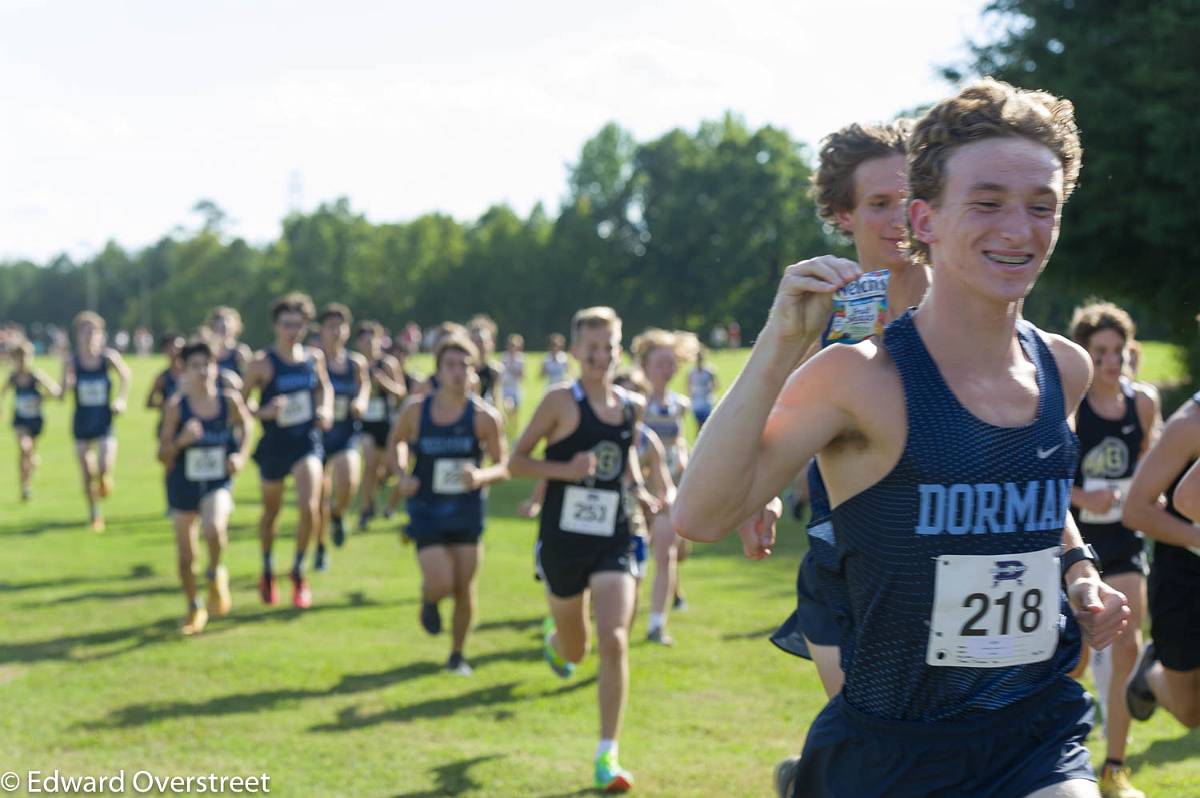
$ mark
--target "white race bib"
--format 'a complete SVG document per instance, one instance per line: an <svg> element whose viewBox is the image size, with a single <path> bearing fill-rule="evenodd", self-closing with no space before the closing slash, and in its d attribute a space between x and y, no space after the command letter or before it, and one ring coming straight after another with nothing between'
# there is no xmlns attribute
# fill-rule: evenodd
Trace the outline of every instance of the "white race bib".
<svg viewBox="0 0 1200 798"><path fill-rule="evenodd" d="M334 420L340 422L347 420L349 416L351 397L344 395L337 395L334 399Z"/></svg>
<svg viewBox="0 0 1200 798"><path fill-rule="evenodd" d="M282 427L290 427L309 422L313 417L313 405L311 391L300 391L292 393L282 394L286 401L277 416L277 426Z"/></svg>
<svg viewBox="0 0 1200 798"><path fill-rule="evenodd" d="M107 381L102 379L87 379L77 382L77 395L79 405L83 407L103 407L108 405L109 398Z"/></svg>
<svg viewBox="0 0 1200 798"><path fill-rule="evenodd" d="M444 495L454 495L466 493L470 490L464 480L462 471L465 466L474 465L474 461L470 459L459 459L439 458L434 462L433 481L433 493Z"/></svg>
<svg viewBox="0 0 1200 798"><path fill-rule="evenodd" d="M601 537L611 537L615 534L618 506L621 499L621 492L612 490L593 489L577 486L568 486L565 490L559 524L562 531Z"/></svg>
<svg viewBox="0 0 1200 798"><path fill-rule="evenodd" d="M1120 494L1106 513L1095 513L1087 510L1081 509L1079 516L1080 522L1095 524L1108 524L1120 522L1125 498L1132 483L1132 478L1120 479L1088 478L1084 480L1083 490L1089 491L1106 488L1118 490Z"/></svg>
<svg viewBox="0 0 1200 798"><path fill-rule="evenodd" d="M185 452L184 472L185 478L189 481L202 482L222 480L226 478L226 451L224 447L216 446L190 447Z"/></svg>
<svg viewBox="0 0 1200 798"><path fill-rule="evenodd" d="M1018 554L977 555L941 555L936 558L936 583L926 661L928 665L985 668L1014 666L1044 661L1051 657L1057 645L1060 598L1059 547L1052 547L1041 551Z"/></svg>
<svg viewBox="0 0 1200 798"><path fill-rule="evenodd" d="M386 420L387 416L387 407L386 398L382 396L372 396L369 400L366 412L363 417L363 421L374 422L380 422Z"/></svg>
<svg viewBox="0 0 1200 798"><path fill-rule="evenodd" d="M15 409L15 413L18 418L29 419L33 419L40 416L40 397L36 395L25 394L16 396Z"/></svg>

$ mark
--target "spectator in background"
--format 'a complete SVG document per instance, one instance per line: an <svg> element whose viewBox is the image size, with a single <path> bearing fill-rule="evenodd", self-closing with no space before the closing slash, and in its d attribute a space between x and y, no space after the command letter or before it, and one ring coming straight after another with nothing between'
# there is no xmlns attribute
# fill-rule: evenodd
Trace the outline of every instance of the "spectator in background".
<svg viewBox="0 0 1200 798"><path fill-rule="evenodd" d="M736 349L741 348L741 330L740 326L736 320L732 320L727 324L728 336L728 344L730 348Z"/></svg>

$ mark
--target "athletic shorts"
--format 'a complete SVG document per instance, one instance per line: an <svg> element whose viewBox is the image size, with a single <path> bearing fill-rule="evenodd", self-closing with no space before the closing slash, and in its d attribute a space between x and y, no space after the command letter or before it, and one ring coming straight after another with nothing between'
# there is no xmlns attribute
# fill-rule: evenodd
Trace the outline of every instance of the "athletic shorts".
<svg viewBox="0 0 1200 798"><path fill-rule="evenodd" d="M785 652L807 659L812 659L804 638L817 645L840 646L841 633L834 614L820 589L818 576L815 571L816 564L811 552L806 552L797 573L797 608L770 638L771 642Z"/></svg>
<svg viewBox="0 0 1200 798"><path fill-rule="evenodd" d="M18 435L23 430L31 437L36 438L40 436L43 430L44 418L37 418L35 419L20 419L13 422L13 428L18 431Z"/></svg>
<svg viewBox="0 0 1200 798"><path fill-rule="evenodd" d="M634 546L634 558L638 573L634 575L640 578L646 573L645 564L647 560L647 538L639 534L633 534L632 538Z"/></svg>
<svg viewBox="0 0 1200 798"><path fill-rule="evenodd" d="M1148 581L1148 602L1151 621L1151 633L1157 656L1164 666L1173 671L1186 672L1200 668L1200 558L1178 549L1167 554L1163 544L1156 544L1155 560ZM1198 561L1194 569L1176 561L1189 556Z"/></svg>
<svg viewBox="0 0 1200 798"><path fill-rule="evenodd" d="M710 416L712 412L712 407L707 405L703 406L697 404L693 404L693 413L698 426L702 426Z"/></svg>
<svg viewBox="0 0 1200 798"><path fill-rule="evenodd" d="M560 598L568 598L578 595L589 586L590 578L594 573L607 572L627 573L637 579L642 573L637 558L635 535L615 540L609 545L604 547L572 547L568 544L548 545L540 539L535 548L536 568L541 580L546 583L553 595Z"/></svg>
<svg viewBox="0 0 1200 798"><path fill-rule="evenodd" d="M427 530L415 531L410 527L405 530L405 535L413 541L418 551L429 546L468 545L478 545L483 534L482 530L472 530L431 531Z"/></svg>
<svg viewBox="0 0 1200 798"><path fill-rule="evenodd" d="M290 475L296 464L307 457L315 457L319 461L323 460L323 448L319 440L313 440L307 437L299 439L297 443L286 445L268 445L265 439L261 440L254 451L253 458L259 467L261 480L269 482L280 481Z"/></svg>
<svg viewBox="0 0 1200 798"><path fill-rule="evenodd" d="M840 693L820 712L810 728L798 768L793 798L1002 798L1021 798L1039 789L1073 779L1096 780L1084 742L1092 726L1094 710L1092 700L1078 683L1063 674L1041 691L1003 709L985 712L970 718L929 723L880 719L853 709Z"/></svg>
<svg viewBox="0 0 1200 798"><path fill-rule="evenodd" d="M1125 573L1140 573L1145 576L1148 570L1143 538L1117 525L1110 529L1103 527L1089 527L1087 532L1083 534L1085 542L1093 545L1099 557L1102 573L1107 576L1117 575Z"/></svg>
<svg viewBox="0 0 1200 798"><path fill-rule="evenodd" d="M107 423L94 425L83 423L77 421L73 422L73 436L77 442L84 443L97 443L113 436L111 418Z"/></svg>
<svg viewBox="0 0 1200 798"><path fill-rule="evenodd" d="M322 435L323 463L330 463L337 454L357 448L358 443L358 431L352 430L332 430Z"/></svg>
<svg viewBox="0 0 1200 798"><path fill-rule="evenodd" d="M384 449L387 444L387 440L390 432L391 424L386 421L366 421L362 422L362 433L370 437L377 449Z"/></svg>
<svg viewBox="0 0 1200 798"><path fill-rule="evenodd" d="M166 478L166 489L168 506L172 511L187 512L197 512L202 499L206 496L218 490L231 490L232 479L198 482L185 479L179 469L173 468Z"/></svg>

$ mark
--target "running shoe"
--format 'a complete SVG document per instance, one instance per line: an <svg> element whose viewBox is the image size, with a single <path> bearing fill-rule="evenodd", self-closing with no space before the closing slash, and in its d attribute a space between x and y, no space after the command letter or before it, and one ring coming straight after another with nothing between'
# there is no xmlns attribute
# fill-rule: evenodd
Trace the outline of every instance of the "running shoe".
<svg viewBox="0 0 1200 798"><path fill-rule="evenodd" d="M369 527L369 524L375 513L373 507L365 507L360 511L359 520L359 531L367 531Z"/></svg>
<svg viewBox="0 0 1200 798"><path fill-rule="evenodd" d="M1102 798L1146 798L1145 793L1133 787L1129 779L1131 771L1129 767L1106 763L1102 771L1099 786Z"/></svg>
<svg viewBox="0 0 1200 798"><path fill-rule="evenodd" d="M326 572L329 568L329 560L326 549L323 545L318 545L314 559L314 570L320 572Z"/></svg>
<svg viewBox="0 0 1200 798"><path fill-rule="evenodd" d="M311 607L312 601L311 591L303 575L299 572L293 571L291 575L291 579L293 584L293 605L298 608L305 609Z"/></svg>
<svg viewBox="0 0 1200 798"><path fill-rule="evenodd" d="M570 678L574 674L575 665L562 658L555 649L552 641L555 630L555 625L552 618L546 617L543 623L543 651L544 657L551 669L559 676L564 679Z"/></svg>
<svg viewBox="0 0 1200 798"><path fill-rule="evenodd" d="M622 793L632 789L634 780L632 774L620 767L615 751L610 750L596 757L595 762L595 784L596 788L606 793Z"/></svg>
<svg viewBox="0 0 1200 798"><path fill-rule="evenodd" d="M420 614L420 622L423 629L430 635L436 635L440 633L442 628L442 622L438 606L435 602L422 602L422 606Z"/></svg>
<svg viewBox="0 0 1200 798"><path fill-rule="evenodd" d="M344 520L340 517L332 518L332 540L335 546L341 548L344 544L346 538Z"/></svg>
<svg viewBox="0 0 1200 798"><path fill-rule="evenodd" d="M663 627L658 627L649 631L647 635L647 642L654 643L669 647L674 645L673 638L668 635Z"/></svg>
<svg viewBox="0 0 1200 798"><path fill-rule="evenodd" d="M278 603L279 599L278 588L276 580L274 576L270 574L264 574L260 577L259 586L259 591L262 602L268 605L274 605Z"/></svg>
<svg viewBox="0 0 1200 798"><path fill-rule="evenodd" d="M672 606L674 612L686 612L689 608L687 600L681 595L677 593L674 597Z"/></svg>
<svg viewBox="0 0 1200 798"><path fill-rule="evenodd" d="M196 607L191 610L180 630L181 633L186 636L196 635L203 631L208 621L208 613L203 607Z"/></svg>
<svg viewBox="0 0 1200 798"><path fill-rule="evenodd" d="M801 760L801 756L791 756L777 764L774 771L774 779L775 787L778 798L791 798L794 788L796 776Z"/></svg>
<svg viewBox="0 0 1200 798"><path fill-rule="evenodd" d="M218 566L213 576L209 581L208 590L207 610L210 616L220 617L228 614L232 607L232 601L229 586L228 572L225 566Z"/></svg>
<svg viewBox="0 0 1200 798"><path fill-rule="evenodd" d="M473 675L473 669L460 652L453 652L450 656L446 664L446 670L454 674L462 676L469 676Z"/></svg>
<svg viewBox="0 0 1200 798"><path fill-rule="evenodd" d="M1127 684L1125 693L1127 706L1133 718L1142 721L1149 719L1157 707L1157 701L1151 689L1147 679L1147 673L1157 659L1153 642L1147 642L1143 648Z"/></svg>

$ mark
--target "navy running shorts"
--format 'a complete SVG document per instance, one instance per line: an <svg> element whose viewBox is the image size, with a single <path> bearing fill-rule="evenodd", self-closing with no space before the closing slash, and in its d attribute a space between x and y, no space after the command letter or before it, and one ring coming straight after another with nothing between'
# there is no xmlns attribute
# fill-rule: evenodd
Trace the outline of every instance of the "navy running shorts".
<svg viewBox="0 0 1200 798"><path fill-rule="evenodd" d="M793 798L803 798L1020 798L1040 789L1072 779L1096 780L1084 743L1093 723L1094 705L1079 683L1062 674L1046 688L1008 707L965 719L930 722L885 720L856 711L840 693L818 714L808 734L797 772Z"/></svg>
<svg viewBox="0 0 1200 798"><path fill-rule="evenodd" d="M805 554L797 573L797 608L770 638L772 643L785 652L807 659L812 659L804 638L817 645L840 646L841 634L834 612L825 599L820 587L819 578L816 572L816 563L810 551Z"/></svg>

